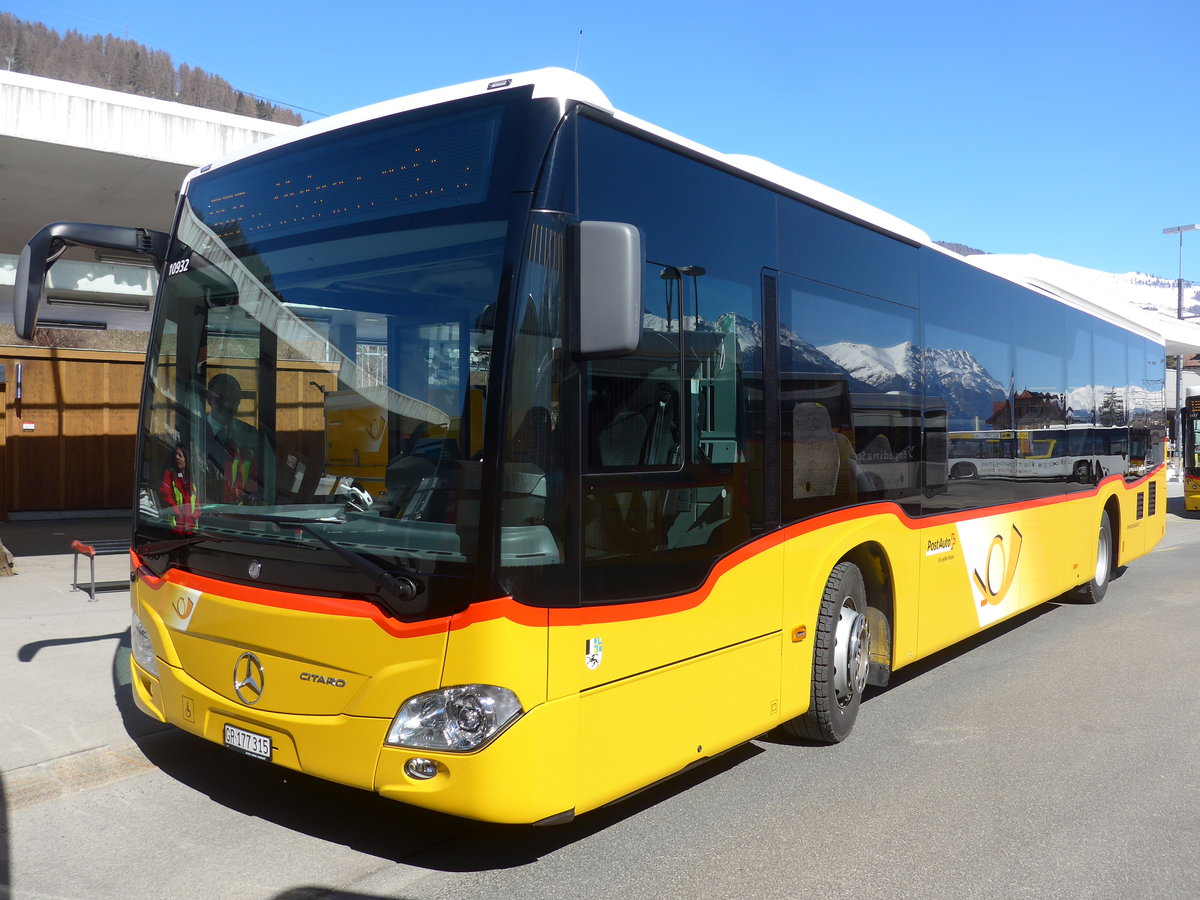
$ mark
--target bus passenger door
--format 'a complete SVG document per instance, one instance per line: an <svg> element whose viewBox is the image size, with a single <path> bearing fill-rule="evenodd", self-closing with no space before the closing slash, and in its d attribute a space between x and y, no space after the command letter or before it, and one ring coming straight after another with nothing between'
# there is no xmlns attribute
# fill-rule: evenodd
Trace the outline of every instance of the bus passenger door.
<svg viewBox="0 0 1200 900"><path fill-rule="evenodd" d="M747 406L746 365L761 358L743 340L749 331L730 310L746 307L746 287L705 275L705 269L649 263L645 275L645 310L640 344L634 354L588 361L584 370L583 457L581 516L581 600L578 631L562 633L568 650L550 652L568 672L573 664L580 677L581 790L585 803L611 799L768 729L778 693L779 649L778 559L772 555L734 554L750 538L750 473L756 451L748 438L757 420ZM697 282L711 310L697 299Z"/></svg>

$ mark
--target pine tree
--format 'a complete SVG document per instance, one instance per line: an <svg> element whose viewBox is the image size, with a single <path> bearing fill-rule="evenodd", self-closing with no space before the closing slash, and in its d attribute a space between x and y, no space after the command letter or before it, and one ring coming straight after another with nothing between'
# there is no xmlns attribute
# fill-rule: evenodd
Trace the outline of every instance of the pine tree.
<svg viewBox="0 0 1200 900"><path fill-rule="evenodd" d="M256 113L256 105L254 99L248 95L242 92L237 92L234 112L239 115L248 116L253 117Z"/></svg>
<svg viewBox="0 0 1200 900"><path fill-rule="evenodd" d="M1124 403L1123 399L1114 388L1105 392L1101 405L1099 418L1101 426L1109 427L1123 425L1125 416Z"/></svg>
<svg viewBox="0 0 1200 900"><path fill-rule="evenodd" d="M74 30L68 31L65 37L39 23L25 22L8 13L0 12L0 65L12 71L86 84L269 120L298 124L304 121L296 113L234 89L227 80L185 63L176 68L168 52L148 48L134 41L109 35L88 37Z"/></svg>

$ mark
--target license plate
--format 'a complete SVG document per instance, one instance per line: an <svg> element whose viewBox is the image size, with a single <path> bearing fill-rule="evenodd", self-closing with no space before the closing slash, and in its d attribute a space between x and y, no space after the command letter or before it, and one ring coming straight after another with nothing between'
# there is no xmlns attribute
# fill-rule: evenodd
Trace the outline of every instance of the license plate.
<svg viewBox="0 0 1200 900"><path fill-rule="evenodd" d="M229 724L224 724L224 745L229 748L259 759L270 760L272 753L272 745L270 737L249 732Z"/></svg>

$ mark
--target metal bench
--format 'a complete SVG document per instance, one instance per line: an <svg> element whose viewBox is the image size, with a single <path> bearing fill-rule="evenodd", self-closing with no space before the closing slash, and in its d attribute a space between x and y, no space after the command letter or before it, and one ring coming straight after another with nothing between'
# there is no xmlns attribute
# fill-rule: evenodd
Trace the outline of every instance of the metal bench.
<svg viewBox="0 0 1200 900"><path fill-rule="evenodd" d="M72 590L82 590L88 593L89 601L95 601L97 592L128 588L128 580L97 582L95 576L95 557L100 556L128 554L131 548L130 540L112 539L105 540L72 540L71 547L74 552L73 561L73 575ZM90 568L90 586L78 582L78 562L81 555L89 558Z"/></svg>

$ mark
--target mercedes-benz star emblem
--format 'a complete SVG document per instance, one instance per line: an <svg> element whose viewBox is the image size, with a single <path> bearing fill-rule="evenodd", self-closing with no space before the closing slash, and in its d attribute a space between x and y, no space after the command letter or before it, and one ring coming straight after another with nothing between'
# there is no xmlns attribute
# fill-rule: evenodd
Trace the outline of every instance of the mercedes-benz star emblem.
<svg viewBox="0 0 1200 900"><path fill-rule="evenodd" d="M238 698L247 705L254 705L259 701L262 695L265 683L263 666L257 657L252 653L247 652L242 654L236 661L234 671L234 690Z"/></svg>
<svg viewBox="0 0 1200 900"><path fill-rule="evenodd" d="M262 568L260 560L254 559L249 563L248 572L249 576L253 579L257 579L260 577Z"/></svg>

